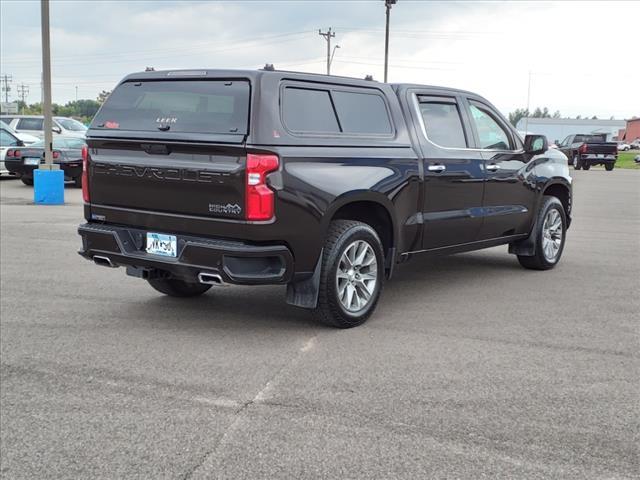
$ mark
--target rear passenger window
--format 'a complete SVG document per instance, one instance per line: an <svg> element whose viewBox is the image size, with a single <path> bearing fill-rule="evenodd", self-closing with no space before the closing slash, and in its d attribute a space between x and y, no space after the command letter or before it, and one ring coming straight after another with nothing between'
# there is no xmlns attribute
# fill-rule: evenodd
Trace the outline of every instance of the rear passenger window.
<svg viewBox="0 0 640 480"><path fill-rule="evenodd" d="M467 148L467 143L459 111L456 103L452 102L432 101L424 101L420 103L420 110L425 126L427 138L439 146L453 148Z"/></svg>
<svg viewBox="0 0 640 480"><path fill-rule="evenodd" d="M39 131L43 130L43 119L39 118L23 118L19 120L17 127L18 130L32 130Z"/></svg>
<svg viewBox="0 0 640 480"><path fill-rule="evenodd" d="M332 91L332 95L342 131L346 133L377 134L388 134L392 133L392 128L386 107L383 98L377 94L373 94L338 91Z"/></svg>
<svg viewBox="0 0 640 480"><path fill-rule="evenodd" d="M329 91L325 90L317 90L297 88L285 88L283 98L283 120L289 130L300 132L309 132L322 133L341 132L338 123L330 98Z"/></svg>

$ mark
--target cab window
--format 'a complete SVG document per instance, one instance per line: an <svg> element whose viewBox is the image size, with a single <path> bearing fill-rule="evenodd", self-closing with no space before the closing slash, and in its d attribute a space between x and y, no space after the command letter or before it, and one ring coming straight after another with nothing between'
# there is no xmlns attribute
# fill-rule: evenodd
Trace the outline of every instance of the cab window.
<svg viewBox="0 0 640 480"><path fill-rule="evenodd" d="M479 105L471 104L470 109L472 121L475 125L479 142L479 148L483 149L498 150L514 150L511 139L507 131L494 117L487 108Z"/></svg>

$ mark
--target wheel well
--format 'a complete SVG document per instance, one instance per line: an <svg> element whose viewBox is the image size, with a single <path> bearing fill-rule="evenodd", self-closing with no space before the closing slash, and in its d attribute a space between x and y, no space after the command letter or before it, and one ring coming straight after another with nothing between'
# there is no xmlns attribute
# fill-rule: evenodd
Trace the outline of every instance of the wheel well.
<svg viewBox="0 0 640 480"><path fill-rule="evenodd" d="M387 210L379 203L368 201L358 201L343 206L338 209L333 216L332 220L342 219L345 220L353 220L360 221L369 225L374 229L380 238L386 256L393 245L394 239L393 224L390 216Z"/></svg>
<svg viewBox="0 0 640 480"><path fill-rule="evenodd" d="M553 196L559 199L563 206L566 214L569 215L571 212L571 202L568 188L566 186L559 184L554 184L549 186L544 190L543 195Z"/></svg>

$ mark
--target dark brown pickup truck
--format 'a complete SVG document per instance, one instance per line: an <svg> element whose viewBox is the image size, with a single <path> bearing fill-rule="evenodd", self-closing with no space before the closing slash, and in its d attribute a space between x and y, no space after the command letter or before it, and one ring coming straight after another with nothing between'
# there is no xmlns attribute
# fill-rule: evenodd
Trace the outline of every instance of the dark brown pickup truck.
<svg viewBox="0 0 640 480"><path fill-rule="evenodd" d="M545 136L529 135L523 140L489 101L471 92L423 85L389 84L351 78L280 71L189 70L144 72L128 76L115 89L94 119L87 134L83 182L85 223L78 228L83 242L81 255L105 267L126 267L127 274L144 279L159 292L176 297L195 296L220 283L251 285L285 284L287 303L315 310L323 323L343 328L362 324L373 313L385 281L391 278L396 265L418 254L449 254L506 244L525 268L544 270L552 268L560 261L571 217L571 181L565 155L548 147Z"/></svg>

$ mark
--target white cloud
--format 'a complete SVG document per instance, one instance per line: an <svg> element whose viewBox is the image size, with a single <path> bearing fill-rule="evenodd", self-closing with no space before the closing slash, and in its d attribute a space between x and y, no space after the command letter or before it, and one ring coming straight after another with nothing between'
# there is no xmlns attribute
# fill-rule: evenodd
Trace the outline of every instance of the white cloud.
<svg viewBox="0 0 640 480"><path fill-rule="evenodd" d="M471 90L484 95L505 112L526 105L529 70L531 74L531 106L546 106L567 115L589 115L625 117L640 113L640 94L637 86L640 70L632 45L637 44L637 22L640 12L639 2L421 2L399 1L392 11L391 24L390 81L445 85ZM80 96L94 98L101 89L109 89L125 74L152 66L159 68L255 68L267 62L285 68L324 72L325 44L316 31L332 25L337 33L334 41L342 47L336 52L333 73L361 77L368 73L381 80L383 75L384 9L381 1L357 2L81 2L52 2L54 102L73 100L77 84ZM12 74L15 81L31 83L31 101L39 100L40 43L38 2L1 2L1 72Z"/></svg>

